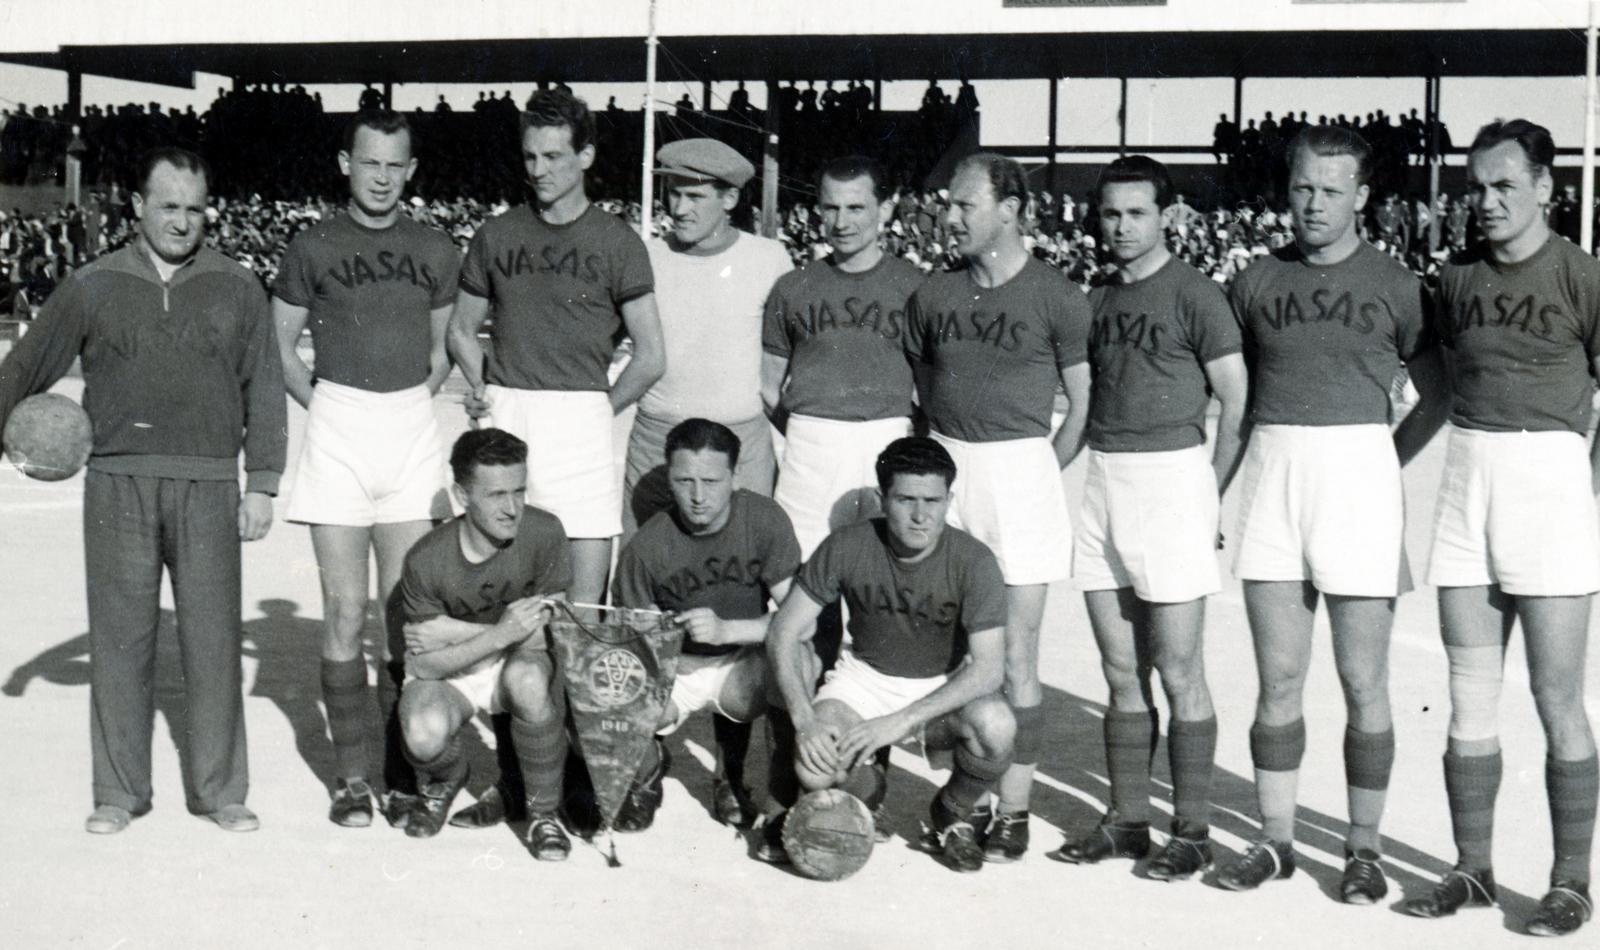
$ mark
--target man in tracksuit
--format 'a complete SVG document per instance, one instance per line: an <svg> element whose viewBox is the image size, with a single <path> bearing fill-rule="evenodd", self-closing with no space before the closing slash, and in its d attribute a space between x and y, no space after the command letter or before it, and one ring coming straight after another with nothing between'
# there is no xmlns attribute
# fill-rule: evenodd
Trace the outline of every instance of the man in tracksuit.
<svg viewBox="0 0 1600 950"><path fill-rule="evenodd" d="M21 399L50 388L81 355L85 383L84 404L94 427L94 443L85 480L84 529L91 651L91 736L95 809L86 822L89 833L114 834L151 808L150 752L153 726L155 654L163 566L171 575L187 700L188 728L182 737L187 807L230 831L255 831L260 822L244 804L248 782L241 682L240 543L266 535L286 451L286 404L266 295L251 271L202 245L210 174L203 158L169 147L150 152L141 163L133 203L139 231L130 245L79 270L50 297L35 324L0 368L0 428ZM237 476L241 447L245 454L246 484L241 496Z"/></svg>

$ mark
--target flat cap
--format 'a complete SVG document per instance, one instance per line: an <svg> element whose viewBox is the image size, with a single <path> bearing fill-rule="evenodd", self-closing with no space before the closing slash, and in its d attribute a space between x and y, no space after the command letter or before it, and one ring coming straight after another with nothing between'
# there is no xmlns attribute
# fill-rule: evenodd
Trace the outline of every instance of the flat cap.
<svg viewBox="0 0 1600 950"><path fill-rule="evenodd" d="M698 181L718 181L733 187L741 187L753 177L755 172L753 165L730 146L712 138L692 138L673 142L659 149L656 155L658 174L691 179Z"/></svg>

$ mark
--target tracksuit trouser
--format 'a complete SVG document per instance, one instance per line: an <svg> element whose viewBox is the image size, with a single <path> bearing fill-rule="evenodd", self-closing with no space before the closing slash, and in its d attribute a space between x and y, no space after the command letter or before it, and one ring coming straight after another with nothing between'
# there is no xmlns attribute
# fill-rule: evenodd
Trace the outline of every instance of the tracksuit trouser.
<svg viewBox="0 0 1600 950"><path fill-rule="evenodd" d="M90 469L85 480L84 535L91 656L91 733L94 802L142 813L151 807L151 748L156 696L156 650L163 568L171 575L176 611L176 624L186 696L185 713L172 722L183 768L186 805L198 815L246 800L248 779L242 695L240 549L237 521L240 489L235 481L202 481L108 474Z"/></svg>

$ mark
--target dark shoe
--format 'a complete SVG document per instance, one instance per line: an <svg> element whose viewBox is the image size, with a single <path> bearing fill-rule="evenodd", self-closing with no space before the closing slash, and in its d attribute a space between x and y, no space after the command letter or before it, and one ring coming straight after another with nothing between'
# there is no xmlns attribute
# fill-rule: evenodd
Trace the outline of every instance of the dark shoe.
<svg viewBox="0 0 1600 950"><path fill-rule="evenodd" d="M415 799L410 811L410 816L405 826L405 835L415 838L432 838L444 827L453 801L466 782L463 780L446 784L435 784L423 787L421 795Z"/></svg>
<svg viewBox="0 0 1600 950"><path fill-rule="evenodd" d="M379 807L390 827L403 830L409 822L413 810L417 803L419 796L406 792L390 790L380 797Z"/></svg>
<svg viewBox="0 0 1600 950"><path fill-rule="evenodd" d="M1112 821L1102 821L1094 831L1077 839L1069 839L1058 849L1046 855L1053 859L1074 864L1094 864L1109 858L1124 858L1141 859L1147 855L1152 845L1148 823L1123 824Z"/></svg>
<svg viewBox="0 0 1600 950"><path fill-rule="evenodd" d="M1341 898L1345 904L1372 905L1383 899L1388 892L1387 882L1380 865L1381 855L1374 850L1362 848L1346 854L1346 861L1340 887Z"/></svg>
<svg viewBox="0 0 1600 950"><path fill-rule="evenodd" d="M213 812L205 814L204 817L216 824L225 831L234 832L252 832L260 829L260 821L253 811L242 804L227 804Z"/></svg>
<svg viewBox="0 0 1600 950"><path fill-rule="evenodd" d="M1417 917L1436 918L1451 916L1462 907L1489 907L1497 902L1497 892L1492 870L1466 870L1459 867L1448 872L1428 895L1404 901L1400 906L1401 912Z"/></svg>
<svg viewBox="0 0 1600 950"><path fill-rule="evenodd" d="M117 805L97 805L85 822L85 830L92 834L106 835L120 832L126 829L132 820L132 812Z"/></svg>
<svg viewBox="0 0 1600 950"><path fill-rule="evenodd" d="M482 797L472 804L455 812L448 820L449 826L468 829L483 829L497 826L507 820L507 803L497 784L486 790Z"/></svg>
<svg viewBox="0 0 1600 950"><path fill-rule="evenodd" d="M1593 904L1588 892L1588 883L1564 880L1555 882L1548 893L1543 897L1535 914L1527 922L1527 933L1536 936L1564 936L1577 930L1593 916Z"/></svg>
<svg viewBox="0 0 1600 950"><path fill-rule="evenodd" d="M570 839L558 820L553 816L546 815L534 818L528 826L525 836L525 842L530 853L538 861L564 861L570 854L572 846Z"/></svg>
<svg viewBox="0 0 1600 950"><path fill-rule="evenodd" d="M364 779L342 779L337 779L329 810L329 820L340 827L358 828L371 826L374 815L371 788Z"/></svg>
<svg viewBox="0 0 1600 950"><path fill-rule="evenodd" d="M716 819L722 824L741 829L750 828L759 812L750 797L749 790L741 785L737 785L720 776L713 780L713 806Z"/></svg>
<svg viewBox="0 0 1600 950"><path fill-rule="evenodd" d="M981 870L984 863L984 851L979 842L971 816L961 816L947 807L942 794L936 794L930 805L930 824L925 826L919 843L922 849L941 856L947 866L959 872L975 872Z"/></svg>
<svg viewBox="0 0 1600 950"><path fill-rule="evenodd" d="M785 811L767 817L758 827L759 840L753 854L755 860L774 865L783 865L791 863L782 836L784 822L787 812Z"/></svg>
<svg viewBox="0 0 1600 950"><path fill-rule="evenodd" d="M984 860L991 863L1011 863L1021 858L1029 848L1029 813L1025 811L1008 813L998 813L988 826L983 842Z"/></svg>
<svg viewBox="0 0 1600 950"><path fill-rule="evenodd" d="M1217 879L1220 886L1230 891L1243 891L1255 889L1268 880L1289 878L1295 872L1295 861L1292 843L1263 840L1252 844L1241 859L1223 870Z"/></svg>
<svg viewBox="0 0 1600 950"><path fill-rule="evenodd" d="M616 815L613 825L614 830L620 832L638 832L648 829L653 823L654 817L664 798L663 781L670 766L670 754L660 739L655 739L658 753L657 767L649 774L641 778L636 777Z"/></svg>
<svg viewBox="0 0 1600 950"><path fill-rule="evenodd" d="M1146 868L1146 875L1151 879L1165 882L1185 880L1211 866L1213 858L1209 837L1185 837L1173 835L1168 840L1165 846L1151 859Z"/></svg>

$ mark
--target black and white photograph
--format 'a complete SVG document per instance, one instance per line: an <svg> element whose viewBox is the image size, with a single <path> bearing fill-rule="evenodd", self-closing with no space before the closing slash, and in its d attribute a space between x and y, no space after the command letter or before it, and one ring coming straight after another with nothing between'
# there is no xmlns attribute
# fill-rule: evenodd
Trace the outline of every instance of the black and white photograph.
<svg viewBox="0 0 1600 950"><path fill-rule="evenodd" d="M1600 577L1600 205L1595 194L1600 0L586 0L277 0L0 0L0 708L9 773L0 823L0 945L25 949L551 948L1518 947L1535 938L1593 939L1600 679L1587 651Z"/></svg>

